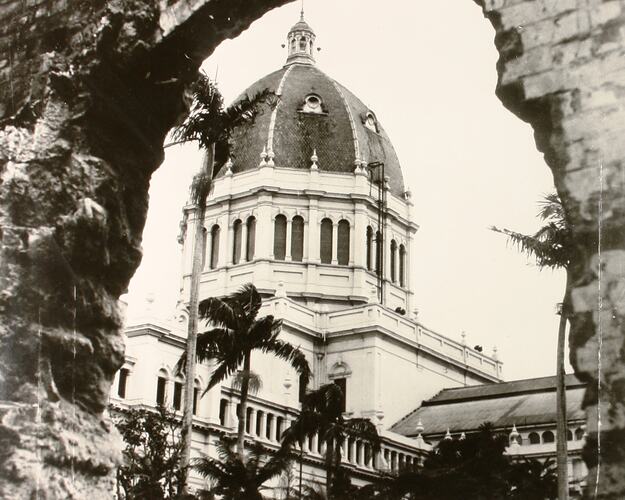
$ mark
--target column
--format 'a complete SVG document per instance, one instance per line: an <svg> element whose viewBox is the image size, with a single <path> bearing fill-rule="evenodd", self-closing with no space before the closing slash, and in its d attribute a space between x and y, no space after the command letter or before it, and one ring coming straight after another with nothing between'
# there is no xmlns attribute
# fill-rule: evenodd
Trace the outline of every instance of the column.
<svg viewBox="0 0 625 500"><path fill-rule="evenodd" d="M354 439L351 444L351 450L350 454L352 459L351 462L355 464L358 463L358 444L356 440Z"/></svg>
<svg viewBox="0 0 625 500"><path fill-rule="evenodd" d="M226 265L231 266L233 263L233 253L234 231L234 225L229 221L228 223L226 243Z"/></svg>
<svg viewBox="0 0 625 500"><path fill-rule="evenodd" d="M366 268L366 232L367 222L365 210L362 203L358 203L355 208L354 226L353 231L350 231L350 238L353 242L352 247L352 253L351 253L354 265Z"/></svg>
<svg viewBox="0 0 625 500"><path fill-rule="evenodd" d="M254 435L255 434L256 426L256 411L253 407L249 410L249 421L245 424L248 426L249 430L248 434L250 435Z"/></svg>
<svg viewBox="0 0 625 500"><path fill-rule="evenodd" d="M338 223L333 222L332 231L332 264L338 264L337 256L338 242Z"/></svg>
<svg viewBox="0 0 625 500"><path fill-rule="evenodd" d="M315 454L318 454L319 437L318 434L315 434L312 439L312 448L311 452Z"/></svg>
<svg viewBox="0 0 625 500"><path fill-rule="evenodd" d="M210 269L212 254L213 233L210 229L206 229L207 232L205 252L204 259L204 264L203 269Z"/></svg>
<svg viewBox="0 0 625 500"><path fill-rule="evenodd" d="M310 231L309 226L309 222L305 220L304 224L304 228L303 249L303 256L302 258L303 262L307 262L309 259L309 233Z"/></svg>
<svg viewBox="0 0 625 500"><path fill-rule="evenodd" d="M309 212L308 233L309 237L308 241L309 245L308 249L309 253L308 255L309 261L316 263L320 263L320 230L318 218L318 198L310 199Z"/></svg>
<svg viewBox="0 0 625 500"><path fill-rule="evenodd" d="M355 249L356 245L355 236L355 226L352 222L350 225L349 232L349 258L348 265L353 266L355 262Z"/></svg>
<svg viewBox="0 0 625 500"><path fill-rule="evenodd" d="M256 244L256 251L255 249L256 258L263 259L268 259L273 252L273 241L274 229L271 215L272 207L272 198L270 194L261 194L258 199L257 211Z"/></svg>
<svg viewBox="0 0 625 500"><path fill-rule="evenodd" d="M291 251L292 229L292 221L287 215L286 228L286 251L285 260L287 261L291 261L292 259Z"/></svg>
<svg viewBox="0 0 625 500"><path fill-rule="evenodd" d="M365 444L361 442L357 444L357 463L360 465L365 466Z"/></svg>

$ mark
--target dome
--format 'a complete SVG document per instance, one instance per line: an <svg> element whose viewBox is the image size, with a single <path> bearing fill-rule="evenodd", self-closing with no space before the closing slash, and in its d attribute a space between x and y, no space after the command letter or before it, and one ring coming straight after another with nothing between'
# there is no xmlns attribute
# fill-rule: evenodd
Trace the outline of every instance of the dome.
<svg viewBox="0 0 625 500"><path fill-rule="evenodd" d="M289 53L284 67L262 78L248 88L242 95L253 96L266 89L278 96L261 104L259 112L254 121L240 126L232 135L230 153L233 173L255 169L259 166L261 153L265 151L278 167L309 169L311 165L311 157L316 151L318 170L353 175L355 168L374 162L384 162L384 175L389 178L389 187L393 194L402 197L404 193L404 185L398 158L386 133L373 112L351 92L317 68L312 57L314 33L304 20L303 15L288 34ZM217 161L223 164L224 160L218 153Z"/></svg>

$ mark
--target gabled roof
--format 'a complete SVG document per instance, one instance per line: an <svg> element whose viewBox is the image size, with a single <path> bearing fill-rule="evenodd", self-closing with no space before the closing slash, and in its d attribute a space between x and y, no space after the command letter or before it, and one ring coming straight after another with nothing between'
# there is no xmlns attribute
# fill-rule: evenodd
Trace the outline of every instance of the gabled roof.
<svg viewBox="0 0 625 500"><path fill-rule="evenodd" d="M556 377L536 378L448 389L443 390L392 426L390 431L409 436L417 435L416 427L420 420L424 428L424 435L444 434L449 429L452 433L476 431L481 424L487 421L492 422L496 428L504 428L547 425L556 421ZM567 414L569 420L584 420L582 405L585 385L573 375L566 376L567 395Z"/></svg>

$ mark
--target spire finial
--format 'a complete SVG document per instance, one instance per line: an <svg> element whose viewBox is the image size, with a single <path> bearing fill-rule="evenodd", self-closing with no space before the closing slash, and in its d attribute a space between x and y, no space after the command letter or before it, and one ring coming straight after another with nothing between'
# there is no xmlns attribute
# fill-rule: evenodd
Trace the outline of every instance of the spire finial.
<svg viewBox="0 0 625 500"><path fill-rule="evenodd" d="M303 21L304 21L304 0L302 0L301 3L300 20Z"/></svg>

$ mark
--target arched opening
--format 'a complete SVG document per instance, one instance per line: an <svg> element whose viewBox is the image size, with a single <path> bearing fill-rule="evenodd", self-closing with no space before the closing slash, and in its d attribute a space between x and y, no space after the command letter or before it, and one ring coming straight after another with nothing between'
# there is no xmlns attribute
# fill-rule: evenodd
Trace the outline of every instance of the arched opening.
<svg viewBox="0 0 625 500"><path fill-rule="evenodd" d="M397 279L396 259L397 257L397 242L393 239L390 246L390 278L393 283L395 283Z"/></svg>
<svg viewBox="0 0 625 500"><path fill-rule="evenodd" d="M350 256L350 225L349 221L343 219L338 223L337 236L337 260L339 265L348 265Z"/></svg>
<svg viewBox="0 0 625 500"><path fill-rule="evenodd" d="M529 443L533 445L536 444L540 444L540 435L536 432L531 432L530 434L529 432L528 439Z"/></svg>
<svg viewBox="0 0 625 500"><path fill-rule="evenodd" d="M280 214L275 217L274 228L274 249L273 247L274 258L277 260L285 260L286 256L286 242L287 220L285 215Z"/></svg>
<svg viewBox="0 0 625 500"><path fill-rule="evenodd" d="M304 238L304 221L303 217L299 216L295 216L292 220L291 233L291 257L292 261L300 262L303 260Z"/></svg>
<svg viewBox="0 0 625 500"><path fill-rule="evenodd" d="M216 269L218 265L219 261L219 249L220 229L219 225L214 224L211 230L210 267L212 269Z"/></svg>
<svg viewBox="0 0 625 500"><path fill-rule="evenodd" d="M555 440L555 436L553 432L551 431L546 431L542 433L542 442L545 443L553 443Z"/></svg>
<svg viewBox="0 0 625 500"><path fill-rule="evenodd" d="M382 275L383 271L383 242L382 233L378 230L375 234L376 261L375 266L375 270L377 275Z"/></svg>
<svg viewBox="0 0 625 500"><path fill-rule="evenodd" d="M168 376L166 371L160 370L158 374L157 381L155 400L157 405L161 406L165 405L167 397L167 386Z"/></svg>
<svg viewBox="0 0 625 500"><path fill-rule="evenodd" d="M399 248L399 283L401 287L406 287L406 248L402 243Z"/></svg>
<svg viewBox="0 0 625 500"><path fill-rule="evenodd" d="M122 399L126 397L126 393L127 383L130 372L127 368L123 368L119 370L118 376L118 380L117 395Z"/></svg>
<svg viewBox="0 0 625 500"><path fill-rule="evenodd" d="M233 224L233 234L232 261L235 265L239 263L241 259L242 241L242 235L243 227L241 219L237 219Z"/></svg>
<svg viewBox="0 0 625 500"><path fill-rule="evenodd" d="M320 259L321 263L328 264L332 263L333 243L333 224L331 220L325 217L321 222L320 231Z"/></svg>
<svg viewBox="0 0 625 500"><path fill-rule="evenodd" d="M581 428L577 428L575 431L575 436L576 440L582 440L584 437L584 430Z"/></svg>
<svg viewBox="0 0 625 500"><path fill-rule="evenodd" d="M220 425L225 426L227 422L227 414L229 403L227 399L223 398L220 400L219 413L219 419Z"/></svg>
<svg viewBox="0 0 625 500"><path fill-rule="evenodd" d="M248 262L254 260L255 251L256 229L256 219L254 216L250 216L246 221L247 227L246 255L245 257Z"/></svg>
<svg viewBox="0 0 625 500"><path fill-rule="evenodd" d="M371 226L367 226L366 233L366 266L367 270L372 271L373 269L373 246L372 248L373 242L373 230Z"/></svg>

